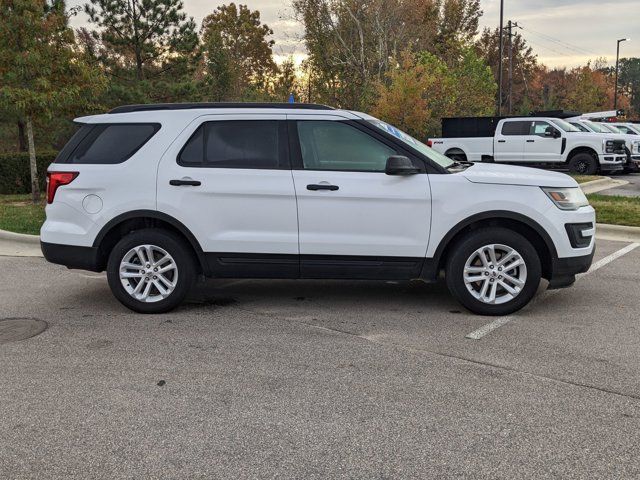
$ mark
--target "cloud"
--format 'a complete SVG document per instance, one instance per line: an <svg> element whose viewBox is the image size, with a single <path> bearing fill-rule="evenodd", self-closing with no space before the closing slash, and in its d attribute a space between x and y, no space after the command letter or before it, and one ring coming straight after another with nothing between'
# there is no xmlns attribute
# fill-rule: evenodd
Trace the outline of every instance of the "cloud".
<svg viewBox="0 0 640 480"><path fill-rule="evenodd" d="M531 45L541 62L551 66L576 66L604 56L612 64L615 60L616 39L631 36L638 31L637 25L640 20L640 0L539 0L535 1L507 0L505 4L505 22L510 19L519 23L525 28L519 31ZM243 0L250 8L261 12L261 20L274 30L275 53L279 58L294 54L298 59L304 52L304 44L301 40L303 28L294 18L292 9L286 4L277 0ZM207 0L184 0L186 12L200 24L203 18L224 2L213 4ZM497 28L499 22L500 0L481 0L481 6L485 12L481 20L481 27ZM636 41L624 44L621 50L621 56L640 56L640 34ZM87 21L85 14L80 14L71 20L74 27L85 26ZM83 5L84 0L68 0L68 7Z"/></svg>

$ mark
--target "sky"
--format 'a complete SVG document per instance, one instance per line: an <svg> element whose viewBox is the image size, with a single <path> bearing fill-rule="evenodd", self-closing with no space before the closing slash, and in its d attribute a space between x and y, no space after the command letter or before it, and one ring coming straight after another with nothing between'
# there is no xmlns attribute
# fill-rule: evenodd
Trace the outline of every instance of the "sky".
<svg viewBox="0 0 640 480"><path fill-rule="evenodd" d="M551 67L573 67L604 56L611 65L615 64L616 39L631 37L631 41L622 43L620 56L640 56L640 0L504 0L504 12L505 24L510 19L523 27L519 31L534 50L541 62ZM288 0L236 0L236 3L246 3L251 9L260 11L262 21L270 26L274 33L273 38L276 42L274 50L277 60L292 55L299 60L304 58L304 44L300 39L303 27L295 21ZM186 13L200 25L202 18L212 12L217 6L227 2L212 2L208 0L183 0ZM481 7L484 12L481 22L481 27L497 28L499 22L500 0L481 0ZM80 13L70 21L74 27L87 26L86 16ZM85 0L67 0L68 7L82 5Z"/></svg>

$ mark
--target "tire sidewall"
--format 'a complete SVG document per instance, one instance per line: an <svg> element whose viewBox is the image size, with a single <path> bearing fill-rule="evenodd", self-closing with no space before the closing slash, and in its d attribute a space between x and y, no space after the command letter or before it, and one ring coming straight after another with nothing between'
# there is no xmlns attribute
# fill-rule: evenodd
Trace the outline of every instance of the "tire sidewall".
<svg viewBox="0 0 640 480"><path fill-rule="evenodd" d="M469 234L454 245L446 266L446 282L453 296L466 308L472 312L483 315L507 315L524 307L534 296L539 286L541 277L541 264L537 252L531 243L520 234L505 228L496 227L477 230ZM486 304L474 298L465 286L463 275L464 267L467 260L478 248L491 244L502 244L515 249L524 259L527 269L527 279L524 287L516 298L506 303L497 305Z"/></svg>
<svg viewBox="0 0 640 480"><path fill-rule="evenodd" d="M195 279L195 271L194 262L187 248L182 240L170 232L159 229L145 229L130 233L119 241L112 250L109 256L107 267L107 279L113 294L125 307L140 313L162 313L172 310L184 300ZM135 247L144 244L152 244L165 250L173 257L178 269L178 282L172 293L166 298L157 302L147 303L135 299L129 295L122 285L119 274L120 264L125 254Z"/></svg>
<svg viewBox="0 0 640 480"><path fill-rule="evenodd" d="M598 161L591 155L587 153L579 153L572 158L569 163L570 172L583 175L592 175L597 173L598 167ZM576 166L581 161L587 162L588 166L586 170L582 172L577 171Z"/></svg>

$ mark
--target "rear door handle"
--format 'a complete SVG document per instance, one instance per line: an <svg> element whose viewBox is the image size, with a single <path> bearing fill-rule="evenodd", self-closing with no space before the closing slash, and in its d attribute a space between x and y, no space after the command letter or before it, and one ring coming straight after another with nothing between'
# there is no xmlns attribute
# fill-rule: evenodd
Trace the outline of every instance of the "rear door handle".
<svg viewBox="0 0 640 480"><path fill-rule="evenodd" d="M310 184L306 186L307 190L313 191L324 190L335 191L339 189L339 187L335 185L325 184Z"/></svg>
<svg viewBox="0 0 640 480"><path fill-rule="evenodd" d="M173 186L200 186L201 182L196 180L184 179L174 179L170 180L169 184Z"/></svg>

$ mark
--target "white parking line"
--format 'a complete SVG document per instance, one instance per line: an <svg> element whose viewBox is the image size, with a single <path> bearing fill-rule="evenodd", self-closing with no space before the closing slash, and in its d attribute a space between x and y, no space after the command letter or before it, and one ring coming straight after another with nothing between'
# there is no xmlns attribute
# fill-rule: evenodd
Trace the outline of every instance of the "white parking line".
<svg viewBox="0 0 640 480"><path fill-rule="evenodd" d="M594 272L607 265L615 260L639 247L640 247L640 243L632 243L594 263L591 267L588 272L577 275L577 278L581 278ZM466 339L478 340L494 330L508 323L518 317L508 316L498 318L492 322L481 327L465 336ZM550 290L552 291L547 291L535 298L531 303L536 303L548 296L558 292L561 290Z"/></svg>

